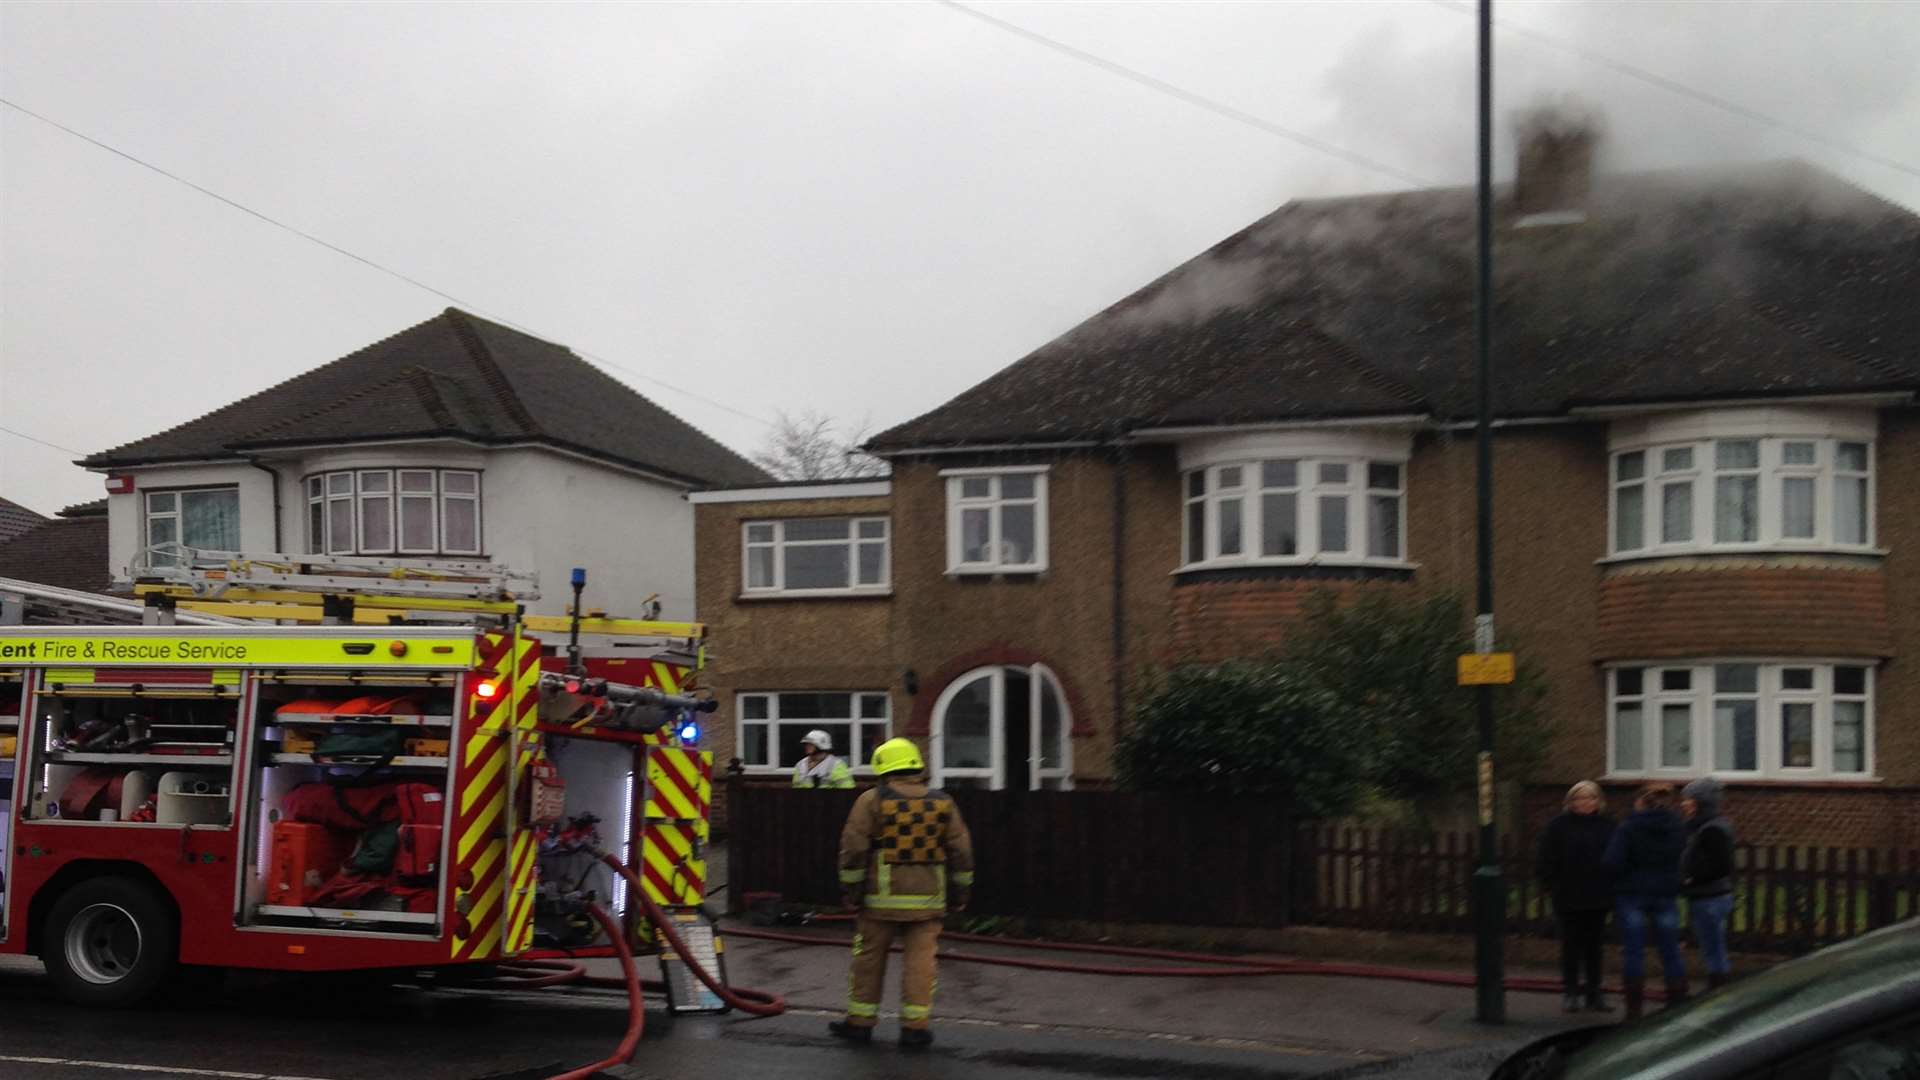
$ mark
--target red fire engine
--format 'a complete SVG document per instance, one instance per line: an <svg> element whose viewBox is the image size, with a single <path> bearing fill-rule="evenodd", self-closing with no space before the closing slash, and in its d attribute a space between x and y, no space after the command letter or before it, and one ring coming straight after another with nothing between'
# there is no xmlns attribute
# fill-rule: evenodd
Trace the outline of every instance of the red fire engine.
<svg viewBox="0 0 1920 1080"><path fill-rule="evenodd" d="M531 580L493 565L176 551L153 554L136 573L136 600L113 600L0 580L0 953L38 954L63 997L108 1006L149 996L178 964L284 970L433 969L553 956L614 955L623 945L663 952L675 1009L718 1006L681 960L715 965L717 945L702 914L712 755L700 749L702 625L578 616L581 574L576 570L574 618L527 616ZM616 943L595 916L596 907L623 913ZM677 950L654 947L656 933L681 942Z"/></svg>

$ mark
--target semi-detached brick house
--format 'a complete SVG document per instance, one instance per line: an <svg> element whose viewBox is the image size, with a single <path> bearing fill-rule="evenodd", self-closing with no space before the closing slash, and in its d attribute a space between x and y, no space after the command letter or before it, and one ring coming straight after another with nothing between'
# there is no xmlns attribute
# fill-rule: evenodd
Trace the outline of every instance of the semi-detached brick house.
<svg viewBox="0 0 1920 1080"><path fill-rule="evenodd" d="M1105 783L1132 676L1151 666L1256 653L1281 640L1313 589L1472 592L1475 544L1472 367L1473 191L1444 189L1289 203L932 412L884 432L869 447L892 461L890 480L699 492L697 608L715 627L724 718L718 749L771 776L792 762L803 730L824 726L861 760L888 731L925 739L940 784L1048 787ZM1555 733L1536 801L1587 775L1619 784L1715 773L1732 784L1746 836L1792 842L1920 845L1920 264L1920 217L1803 164L1591 177L1589 140L1528 144L1518 184L1496 198L1496 599L1501 621L1548 677Z"/></svg>

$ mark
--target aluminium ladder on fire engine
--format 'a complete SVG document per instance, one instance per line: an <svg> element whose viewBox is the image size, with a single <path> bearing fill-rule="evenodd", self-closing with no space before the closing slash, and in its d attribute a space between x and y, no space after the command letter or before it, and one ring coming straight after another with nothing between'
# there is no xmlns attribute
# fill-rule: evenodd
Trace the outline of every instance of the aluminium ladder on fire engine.
<svg viewBox="0 0 1920 1080"><path fill-rule="evenodd" d="M385 623L397 616L413 621L462 621L478 616L504 617L519 614L523 602L539 598L537 575L490 562L242 552L190 548L180 544L163 544L140 551L128 569L134 593L155 608L148 621L163 622L174 607L243 618L317 622Z"/></svg>

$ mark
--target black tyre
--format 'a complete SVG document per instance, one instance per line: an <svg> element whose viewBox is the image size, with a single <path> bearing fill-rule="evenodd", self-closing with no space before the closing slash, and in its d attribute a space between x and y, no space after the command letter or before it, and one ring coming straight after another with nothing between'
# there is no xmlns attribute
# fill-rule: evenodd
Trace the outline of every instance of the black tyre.
<svg viewBox="0 0 1920 1080"><path fill-rule="evenodd" d="M158 990L178 966L178 928L172 911L149 885L124 877L110 876L87 880L62 893L50 913L41 942L41 956L57 994L76 1004L106 1007L125 1007L140 1003Z"/></svg>

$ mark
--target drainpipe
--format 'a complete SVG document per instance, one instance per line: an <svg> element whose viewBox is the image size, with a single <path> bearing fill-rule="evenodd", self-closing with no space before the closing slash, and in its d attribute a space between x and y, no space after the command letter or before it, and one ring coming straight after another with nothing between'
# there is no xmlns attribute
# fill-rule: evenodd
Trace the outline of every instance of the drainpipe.
<svg viewBox="0 0 1920 1080"><path fill-rule="evenodd" d="M277 554L287 554L283 541L283 526L281 476L274 468L267 465L256 458L248 458L248 464L267 473L272 479L272 503L274 546L272 550Z"/></svg>
<svg viewBox="0 0 1920 1080"><path fill-rule="evenodd" d="M1126 561L1125 531L1127 507L1127 485L1131 454L1130 446L1117 430L1114 442L1113 519L1111 543L1113 564L1112 595L1112 691L1116 721L1115 737L1126 719L1126 617L1124 576Z"/></svg>

